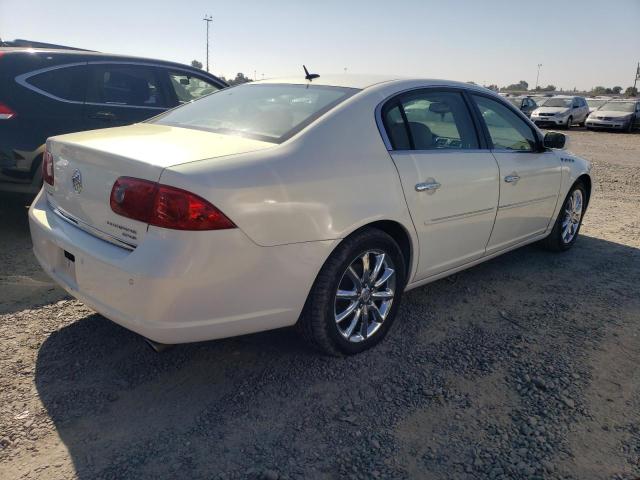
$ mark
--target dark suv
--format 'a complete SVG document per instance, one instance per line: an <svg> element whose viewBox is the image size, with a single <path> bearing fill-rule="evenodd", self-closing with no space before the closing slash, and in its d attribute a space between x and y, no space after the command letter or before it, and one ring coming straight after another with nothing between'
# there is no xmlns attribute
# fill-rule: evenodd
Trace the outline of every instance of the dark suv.
<svg viewBox="0 0 640 480"><path fill-rule="evenodd" d="M0 48L0 190L30 193L36 193L41 185L41 157L46 139L50 136L79 131L125 125L145 120L166 110L228 86L222 80L199 69L172 62L114 55L86 51L14 48Z"/></svg>

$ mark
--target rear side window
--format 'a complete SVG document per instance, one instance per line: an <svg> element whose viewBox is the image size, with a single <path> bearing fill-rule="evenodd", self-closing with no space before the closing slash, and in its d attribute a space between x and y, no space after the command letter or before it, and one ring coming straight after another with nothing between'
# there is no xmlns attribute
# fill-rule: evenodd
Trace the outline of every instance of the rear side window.
<svg viewBox="0 0 640 480"><path fill-rule="evenodd" d="M521 151L534 151L536 147L536 137L533 131L526 122L509 108L501 103L483 96L475 95L471 95L479 109L492 141L494 148Z"/></svg>
<svg viewBox="0 0 640 480"><path fill-rule="evenodd" d="M219 90L219 87L199 77L197 77L187 72L181 72L169 71L169 79L171 87L175 94L179 103L186 103Z"/></svg>
<svg viewBox="0 0 640 480"><path fill-rule="evenodd" d="M136 65L97 64L89 66L89 82L87 94L87 102L92 103L146 107L163 107L167 106L155 68Z"/></svg>
<svg viewBox="0 0 640 480"><path fill-rule="evenodd" d="M86 66L73 66L53 69L32 76L26 79L27 83L48 94L64 100L83 102L85 97L86 75Z"/></svg>
<svg viewBox="0 0 640 480"><path fill-rule="evenodd" d="M479 148L477 135L464 99L460 93L425 90L402 95L397 99L391 101L383 110L383 122L389 138L395 150L402 150L475 149Z"/></svg>

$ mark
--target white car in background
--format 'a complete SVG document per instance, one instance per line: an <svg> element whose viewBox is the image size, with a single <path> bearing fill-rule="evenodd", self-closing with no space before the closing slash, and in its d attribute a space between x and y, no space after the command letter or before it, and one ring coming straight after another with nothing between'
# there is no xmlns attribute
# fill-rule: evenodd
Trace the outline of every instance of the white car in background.
<svg viewBox="0 0 640 480"><path fill-rule="evenodd" d="M589 107L584 97L576 96L555 96L550 98L541 106L532 112L531 119L536 125L544 127L563 127L568 129L575 124L583 125L589 113Z"/></svg>
<svg viewBox="0 0 640 480"><path fill-rule="evenodd" d="M44 186L30 209L29 216L35 255L46 272L71 294L115 322L157 342L169 344L213 339L295 325L311 343L329 354L352 354L370 347L383 338L397 315L402 293L538 240L554 251L566 250L575 243L591 192L590 163L563 150L565 135L551 132L543 135L522 113L498 95L478 86L438 80L401 80L347 76L306 78L255 82L223 90L136 125L65 135L48 139L44 161Z"/></svg>
<svg viewBox="0 0 640 480"><path fill-rule="evenodd" d="M612 100L607 102L594 112L590 114L586 122L587 129L605 129L622 130L630 132L635 128L640 128L640 100L633 99L627 100Z"/></svg>

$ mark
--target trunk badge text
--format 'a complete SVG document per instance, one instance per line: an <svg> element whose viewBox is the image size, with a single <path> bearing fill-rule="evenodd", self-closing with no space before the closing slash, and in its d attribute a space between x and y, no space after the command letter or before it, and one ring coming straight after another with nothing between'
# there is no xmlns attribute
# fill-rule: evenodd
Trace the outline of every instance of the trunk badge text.
<svg viewBox="0 0 640 480"><path fill-rule="evenodd" d="M82 177L81 173L77 168L72 175L71 179L74 191L79 194L81 192L83 188Z"/></svg>

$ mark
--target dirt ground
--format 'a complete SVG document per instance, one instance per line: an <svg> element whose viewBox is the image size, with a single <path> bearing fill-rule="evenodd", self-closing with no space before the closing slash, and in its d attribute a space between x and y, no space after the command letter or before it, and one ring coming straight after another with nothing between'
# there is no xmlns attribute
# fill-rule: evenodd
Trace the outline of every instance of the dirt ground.
<svg viewBox="0 0 640 480"><path fill-rule="evenodd" d="M41 271L32 255L27 220L27 198L0 196L0 479L189 478L474 478L636 479L640 475L640 135L570 131L569 149L594 161L596 179L592 198L577 245L568 253L552 254L532 245L408 293L390 337L372 351L348 359L326 358L308 350L289 329L225 340L180 346L157 355L136 336L65 296Z"/></svg>

